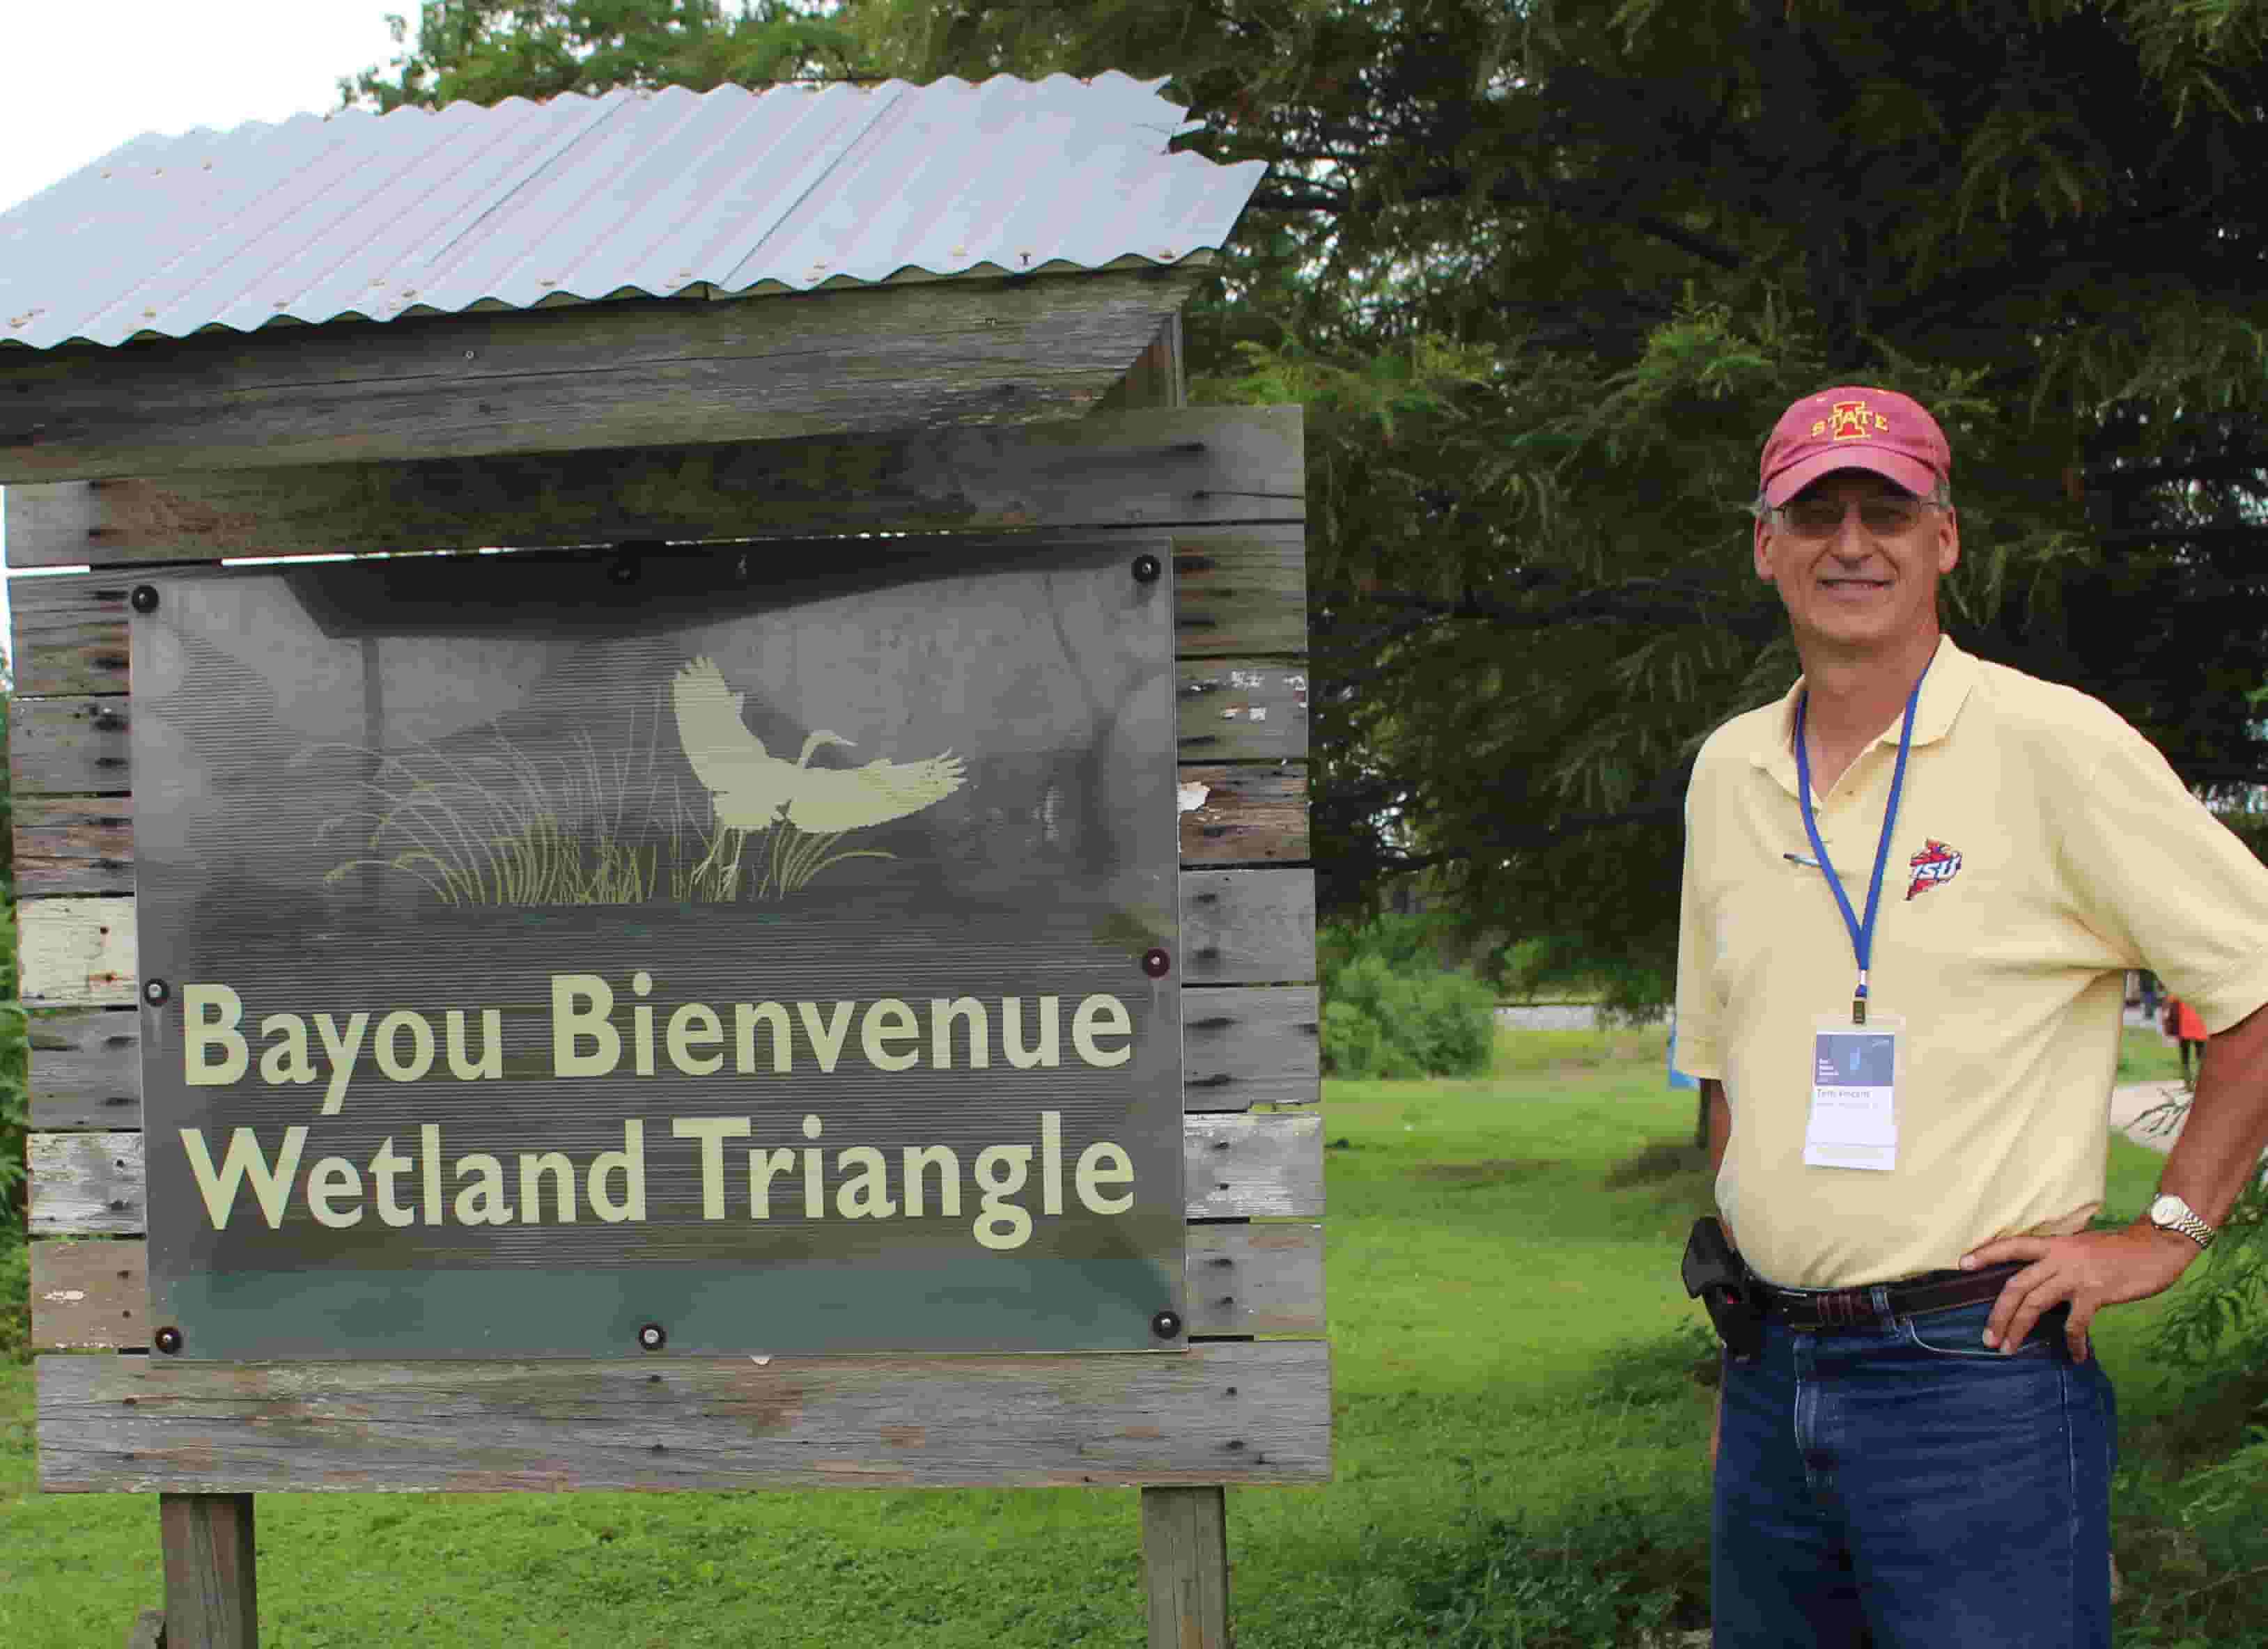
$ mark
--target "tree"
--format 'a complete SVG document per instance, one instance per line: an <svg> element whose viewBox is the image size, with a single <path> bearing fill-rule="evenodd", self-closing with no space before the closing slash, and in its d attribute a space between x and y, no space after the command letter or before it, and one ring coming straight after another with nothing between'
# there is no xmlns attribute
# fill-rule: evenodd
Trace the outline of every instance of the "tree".
<svg viewBox="0 0 2268 1649"><path fill-rule="evenodd" d="M768 9L764 26L839 29L792 61L926 78L1064 70L1165 75L1204 129L1181 141L1220 160L1262 157L1270 169L1217 276L1189 306L1189 351L1199 399L1304 401L1309 411L1316 853L1326 912L1357 913L1395 878L1419 874L1478 925L1528 938L1535 971L1604 975L1625 1005L1661 999L1674 949L1679 802L1693 749L1719 720L1782 692L1795 667L1771 594L1748 571L1749 503L1762 435L1788 400L1831 382L1884 380L1932 404L1953 438L1965 561L1947 593L1955 637L1979 652L2097 693L2151 734L2193 784L2236 788L2268 779L2252 704L2268 606L2261 574L2268 231L2253 180L2268 163L2268 0L1926 0L1892 9L1819 0L845 0L822 19ZM694 73L679 44L721 26L714 8L666 3L513 6L444 0L393 84L409 101Z"/></svg>
<svg viewBox="0 0 2268 1649"><path fill-rule="evenodd" d="M408 46L409 22L401 14L387 17L394 41L406 48L386 67L371 67L338 82L343 104L387 111L407 105L435 108L459 99L489 105L513 95L539 99L570 92L593 94L620 86L681 85L701 92L728 82L753 85L816 75L846 76L852 66L853 44L846 33L814 11L785 0L744 0L732 11L719 0L423 0L415 48Z"/></svg>
<svg viewBox="0 0 2268 1649"><path fill-rule="evenodd" d="M1693 750L1717 721L1781 693L1795 669L1773 599L1748 570L1749 503L1762 435L1789 399L1831 382L1889 381L1932 404L1953 436L1966 563L1948 590L1949 621L1964 645L2109 699L2203 787L2268 780L2252 705L2268 612L2263 584L2264 220L2251 178L2268 155L2268 8L2253 0L1948 0L1891 9L1800 0L1426 0L1391 8L1341 0L1237 0L1205 9L1120 0L1077 6L872 0L847 14L909 72L1167 72L1207 127L1194 146L1272 166L1219 287L1193 305L1191 357L1209 396L1300 399L1310 407L1318 855L1328 909L1371 903L1384 878L1423 871L1476 922L1535 938L1540 970L1603 972L1627 1004L1661 997L1673 953L1680 797Z"/></svg>

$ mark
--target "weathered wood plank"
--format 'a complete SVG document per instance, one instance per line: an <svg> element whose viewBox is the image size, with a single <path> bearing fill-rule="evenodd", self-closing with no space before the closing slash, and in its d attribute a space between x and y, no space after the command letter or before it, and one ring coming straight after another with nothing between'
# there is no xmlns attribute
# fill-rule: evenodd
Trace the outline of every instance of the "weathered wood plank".
<svg viewBox="0 0 2268 1649"><path fill-rule="evenodd" d="M1274 764L1182 766L1178 774L1181 787L1180 851L1183 865L1306 860L1309 856L1307 776L1304 768Z"/></svg>
<svg viewBox="0 0 2268 1649"><path fill-rule="evenodd" d="M126 791L129 787L130 701L125 696L27 697L18 695L10 705L9 754L11 787L14 796Z"/></svg>
<svg viewBox="0 0 2268 1649"><path fill-rule="evenodd" d="M16 797L13 807L15 871L19 897L89 893L132 894L134 887L132 806L130 797ZM1265 824L1256 803L1239 813L1233 822L1249 830Z"/></svg>
<svg viewBox="0 0 2268 1649"><path fill-rule="evenodd" d="M9 564L14 568L362 552L762 538L882 528L912 531L1300 520L1306 512L1300 407L1130 410L1027 425L968 425L878 435L453 460L194 472L175 476L15 486L9 489ZM1183 558L1182 578L1244 591L1291 592L1303 607L1300 560L1278 548L1261 563L1194 544Z"/></svg>
<svg viewBox="0 0 2268 1649"><path fill-rule="evenodd" d="M77 1006L129 1004L136 998L134 903L130 898L63 898L25 901L18 909L21 999L29 1006Z"/></svg>
<svg viewBox="0 0 2268 1649"><path fill-rule="evenodd" d="M1194 1113L1183 1117L1185 1164L1204 1164L1202 1174L1188 1167L1186 1217L1195 1218L1280 1216L1313 1218L1322 1214L1320 1119L1312 1115L1266 1114L1256 1116ZM144 1133L120 1131L30 1134L31 1230L40 1236L81 1236L138 1233L145 1230Z"/></svg>
<svg viewBox="0 0 2268 1649"><path fill-rule="evenodd" d="M1178 975L1184 983L1304 983L1315 977L1314 881L1310 870L1255 868L1222 871L1184 871L1180 879L1182 952L1177 961Z"/></svg>
<svg viewBox="0 0 2268 1649"><path fill-rule="evenodd" d="M1190 1218L1253 1217L1316 1218L1323 1212L1323 1171L1321 1115L1310 1114L1190 1116L1184 1132L1184 1190Z"/></svg>
<svg viewBox="0 0 2268 1649"><path fill-rule="evenodd" d="M31 1127L40 1130L130 1129L141 1123L138 1014L131 1009L45 1011L29 1018Z"/></svg>
<svg viewBox="0 0 2268 1649"><path fill-rule="evenodd" d="M254 1365L181 1362L160 1357L51 1356L37 1359L40 1485L49 1491L536 1491L1321 1482L1330 1476L1329 1344L1320 1341L1203 1342L1181 1353L927 1358L660 1358L510 1364L452 1362Z"/></svg>
<svg viewBox="0 0 2268 1649"><path fill-rule="evenodd" d="M42 1350L85 1350L147 1346L149 1334L146 1244L136 1241L45 1241L31 1243L31 1343ZM1253 1284L1246 1281L1242 1292L1250 1298Z"/></svg>
<svg viewBox="0 0 2268 1649"><path fill-rule="evenodd" d="M1308 753L1308 675L1303 662L1242 658L1182 660L1177 665L1177 754L1183 762L1306 757Z"/></svg>
<svg viewBox="0 0 2268 1649"><path fill-rule="evenodd" d="M1167 271L1090 273L1012 281L947 281L725 302L617 301L542 312L494 313L150 342L119 350L74 346L0 357L0 484L368 460L392 461L974 424L1007 424L1086 413L1180 306L1200 272L1186 266Z"/></svg>
<svg viewBox="0 0 2268 1649"><path fill-rule="evenodd" d="M1156 336L1098 402L1098 409L1182 408L1186 401L1186 376L1183 366L1182 318L1177 313L1167 320Z"/></svg>
<svg viewBox="0 0 2268 1649"><path fill-rule="evenodd" d="M1257 1334L1319 1336L1325 1330L1323 1231L1318 1224L1259 1224L1190 1226L1185 1267L1189 1332L1197 1334Z"/></svg>
<svg viewBox="0 0 2268 1649"><path fill-rule="evenodd" d="M143 1133L121 1131L88 1133L32 1133L26 1142L30 1186L29 1230L40 1236L132 1234L146 1230Z"/></svg>
<svg viewBox="0 0 2268 1649"><path fill-rule="evenodd" d="M1141 1498L1147 1649L1230 1649L1225 1490L1219 1485L1145 1487Z"/></svg>
<svg viewBox="0 0 2268 1649"><path fill-rule="evenodd" d="M1174 534L1174 566L1180 602L1176 615L1176 649L1184 657L1253 653L1303 654L1307 651L1304 532L1292 528L1236 528Z"/></svg>
<svg viewBox="0 0 2268 1649"><path fill-rule="evenodd" d="M1189 1228L1185 1268L1188 1332L1197 1335L1321 1335L1324 1330L1322 1232L1315 1224L1198 1225ZM33 1344L42 1350L146 1348L149 1337L146 1245L137 1241L44 1240L31 1244Z"/></svg>
<svg viewBox="0 0 2268 1649"><path fill-rule="evenodd" d="M135 579L116 574L79 574L10 578L9 595L12 618L11 659L16 673L15 691L21 696L122 694L128 690L129 668L129 602Z"/></svg>
<svg viewBox="0 0 2268 1649"><path fill-rule="evenodd" d="M160 1534L166 1597L166 1642L210 1649L257 1649L257 1624L254 1495L166 1492L160 1495Z"/></svg>
<svg viewBox="0 0 2268 1649"><path fill-rule="evenodd" d="M1311 1104L1320 1100L1320 1013L1317 990L1310 985L1264 987L1189 987L1182 997L1184 1107L1189 1111L1241 1112L1257 1104Z"/></svg>

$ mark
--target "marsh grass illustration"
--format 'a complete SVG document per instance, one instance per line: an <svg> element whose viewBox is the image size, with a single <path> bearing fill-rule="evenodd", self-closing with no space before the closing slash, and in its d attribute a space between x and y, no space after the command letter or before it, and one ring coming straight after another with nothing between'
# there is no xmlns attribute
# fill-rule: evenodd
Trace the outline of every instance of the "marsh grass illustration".
<svg viewBox="0 0 2268 1649"><path fill-rule="evenodd" d="M751 831L716 823L712 803L709 821L699 836L707 846L703 858L686 875L688 890L679 897L703 902L725 902L736 897L746 876L755 876L747 886L747 896L756 899L776 898L798 892L821 872L843 860L863 858L887 859L897 857L885 850L867 849L831 850L847 832L806 833L782 816L764 830Z"/></svg>
<svg viewBox="0 0 2268 1649"><path fill-rule="evenodd" d="M720 821L714 794L703 788L690 805L677 778L665 766L660 730L664 694L630 712L618 748L603 752L587 732L578 732L567 752L534 755L500 733L470 750L444 750L426 743L394 754L337 744L312 747L294 759L301 766L326 752L347 751L373 764L372 774L357 784L364 805L321 822L314 839L355 838L357 850L324 873L325 883L336 886L362 872L408 877L446 906L531 906L778 900L799 892L830 867L855 858L895 859L886 850L837 846L852 830L807 832L788 820L785 804L760 828Z"/></svg>

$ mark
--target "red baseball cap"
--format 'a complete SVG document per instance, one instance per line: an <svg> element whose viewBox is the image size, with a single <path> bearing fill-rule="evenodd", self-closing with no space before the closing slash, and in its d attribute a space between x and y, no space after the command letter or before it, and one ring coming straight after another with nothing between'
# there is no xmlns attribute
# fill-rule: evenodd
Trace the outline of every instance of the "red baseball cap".
<svg viewBox="0 0 2268 1649"><path fill-rule="evenodd" d="M1781 416L1763 447L1759 486L1766 505L1778 507L1822 475L1843 469L1860 469L1880 475L1913 495L1926 497L1950 476L1950 450L1942 431L1927 410L1906 395L1875 387L1843 386L1799 399Z"/></svg>

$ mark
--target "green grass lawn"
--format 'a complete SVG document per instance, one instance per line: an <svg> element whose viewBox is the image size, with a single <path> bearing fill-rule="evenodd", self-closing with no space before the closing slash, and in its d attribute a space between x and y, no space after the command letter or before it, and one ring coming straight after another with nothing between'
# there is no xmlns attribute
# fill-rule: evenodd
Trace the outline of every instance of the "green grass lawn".
<svg viewBox="0 0 2268 1649"><path fill-rule="evenodd" d="M1233 1490L1228 1499L1234 1617L1244 1649L1323 1649L1338 1645L1609 1642L1640 1617L1698 1623L1705 1551L1706 1342L1675 1277L1686 1227L1709 1193L1690 1141L1692 1096L1664 1086L1661 1032L1506 1034L1493 1075L1468 1082L1328 1084L1325 1099L1337 1478L1329 1488ZM563 1645L608 1649L707 1645L1134 1645L1142 1642L1138 1500L1133 1491L1052 1491L563 1496L272 1495L258 1504L263 1645ZM30 1369L0 1367L0 1645L114 1649L136 1610L160 1601L155 1498L33 1493ZM2193 1404L2152 1378L2144 1342L2159 1301L2106 1315L2097 1342L2120 1389L2132 1461L2170 1426L2199 1424ZM2151 1196L2160 1158L2114 1141L2108 1213L2130 1218ZM2174 1516L2164 1483L2138 1463L2128 1499Z"/></svg>

